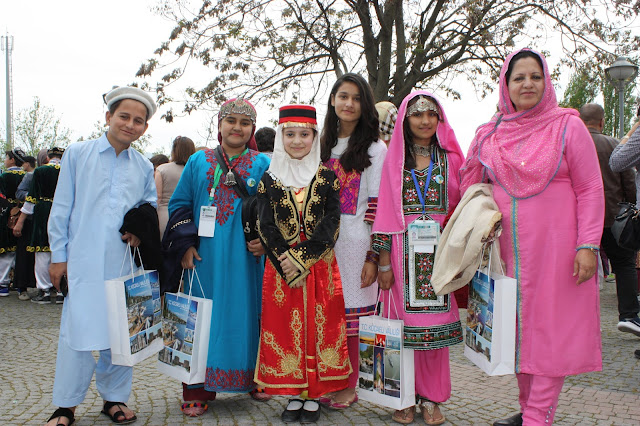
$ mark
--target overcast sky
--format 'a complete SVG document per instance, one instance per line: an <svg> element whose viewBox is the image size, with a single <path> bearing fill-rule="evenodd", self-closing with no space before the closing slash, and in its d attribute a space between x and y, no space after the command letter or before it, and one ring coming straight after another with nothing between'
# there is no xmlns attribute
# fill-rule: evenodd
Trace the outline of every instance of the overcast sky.
<svg viewBox="0 0 640 426"><path fill-rule="evenodd" d="M18 111L32 105L34 96L38 96L44 105L52 107L61 118L63 125L72 130L72 141L93 133L97 121L104 121L105 108L101 96L114 85L124 85L135 81L135 74L139 67L168 36L174 25L151 11L157 0L114 0L100 1L74 0L33 0L27 1L3 0L0 15L0 31L13 37L14 46L12 54L13 72L13 102L14 120ZM482 103L471 90L466 90L461 101L440 98L465 154L477 126L487 121L495 110L497 90ZM198 114L169 123L160 120L161 111L150 120L148 133L152 138L151 151L162 150L168 153L172 139L179 135L192 137L198 146L204 142L200 136L204 134L207 118L204 114ZM1 136L5 138L5 59L2 51L0 83L0 110ZM259 108L258 127L265 125L277 117L277 112ZM326 104L324 101L316 106L322 115ZM554 58L549 58L550 68L558 61ZM456 82L456 88L464 87L464 81Z"/></svg>

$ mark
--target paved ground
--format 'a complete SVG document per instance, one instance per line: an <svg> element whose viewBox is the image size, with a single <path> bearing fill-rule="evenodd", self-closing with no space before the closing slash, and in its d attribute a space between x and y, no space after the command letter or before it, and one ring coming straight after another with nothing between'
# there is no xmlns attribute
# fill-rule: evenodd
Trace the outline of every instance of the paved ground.
<svg viewBox="0 0 640 426"><path fill-rule="evenodd" d="M0 298L0 412L0 425L43 424L52 412L51 398L61 306L36 304L19 300L13 291L10 297ZM556 416L556 425L640 425L640 361L633 357L634 349L640 349L640 339L630 334L618 332L615 327L617 322L615 286L608 283L601 293L604 371L568 378L565 384ZM149 359L134 369L133 393L128 404L137 411L138 419L135 425L214 424L265 425L280 424L279 416L286 402L286 398L275 398L267 403L254 402L248 395L223 395L211 405L209 412L200 419L186 419L180 411L181 384L155 371L155 360ZM462 344L451 349L453 396L442 408L450 425L485 425L518 411L516 381L514 376L488 377L464 358ZM341 412L323 410L320 425L372 425L395 424L391 419L391 410L364 403L357 403L351 409ZM103 425L110 424L105 416L100 415L101 401L93 384L85 402L77 410L77 425Z"/></svg>

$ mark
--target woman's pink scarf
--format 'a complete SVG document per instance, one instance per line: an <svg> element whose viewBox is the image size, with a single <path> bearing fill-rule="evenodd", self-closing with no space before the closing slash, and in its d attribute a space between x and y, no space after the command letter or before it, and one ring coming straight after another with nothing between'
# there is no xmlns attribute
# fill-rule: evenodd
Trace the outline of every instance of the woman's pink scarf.
<svg viewBox="0 0 640 426"><path fill-rule="evenodd" d="M461 195L473 184L489 180L498 184L511 196L522 199L534 196L542 192L554 177L561 163L564 147L564 132L570 115L578 115L576 110L559 108L545 57L541 54L529 49L521 49L510 54L505 61L500 74L500 99L498 107L499 111L489 122L479 127L469 150L465 164L460 171ZM528 110L516 112L510 98L505 75L512 57L523 50L530 50L542 59L545 85L544 94L538 104Z"/></svg>
<svg viewBox="0 0 640 426"><path fill-rule="evenodd" d="M458 174L459 168L464 161L464 157L456 138L455 134L448 121L442 105L431 93L424 91L414 91L404 98L399 108L397 119L382 170L376 217L373 226L373 233L395 234L402 233L406 230L405 216L403 210L403 174L405 158L404 137L404 131L403 127L408 102L417 96L422 95L429 96L435 100L440 110L441 114L436 133L438 145L447 152L449 176L447 176L449 205L447 211L456 206L460 199L459 193Z"/></svg>

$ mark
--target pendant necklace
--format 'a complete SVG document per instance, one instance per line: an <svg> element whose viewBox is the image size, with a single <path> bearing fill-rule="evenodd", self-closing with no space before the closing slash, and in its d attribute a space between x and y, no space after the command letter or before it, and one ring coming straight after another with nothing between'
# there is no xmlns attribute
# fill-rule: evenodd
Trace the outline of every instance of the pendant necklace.
<svg viewBox="0 0 640 426"><path fill-rule="evenodd" d="M235 159L232 164L230 164L226 154L223 150L223 154L222 156L225 163L228 169L228 171L225 176L224 184L229 187L236 185L238 184L235 178L235 174L233 173L233 169L237 164L242 154Z"/></svg>
<svg viewBox="0 0 640 426"><path fill-rule="evenodd" d="M229 170L226 175L224 183L227 186L232 186L237 184L234 173L230 170Z"/></svg>

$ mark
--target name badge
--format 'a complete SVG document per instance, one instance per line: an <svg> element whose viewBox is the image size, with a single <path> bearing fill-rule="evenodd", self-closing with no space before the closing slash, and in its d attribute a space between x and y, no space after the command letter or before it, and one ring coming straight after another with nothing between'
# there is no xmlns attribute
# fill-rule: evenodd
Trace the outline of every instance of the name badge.
<svg viewBox="0 0 640 426"><path fill-rule="evenodd" d="M203 237L214 237L215 227L215 223L217 212L217 207L213 206L201 206L200 212L200 216L198 232L198 236Z"/></svg>
<svg viewBox="0 0 640 426"><path fill-rule="evenodd" d="M414 252L423 253L433 253L435 248L438 243L440 235L440 227L439 223L433 220L416 220L408 225L409 241L409 245L413 246Z"/></svg>

